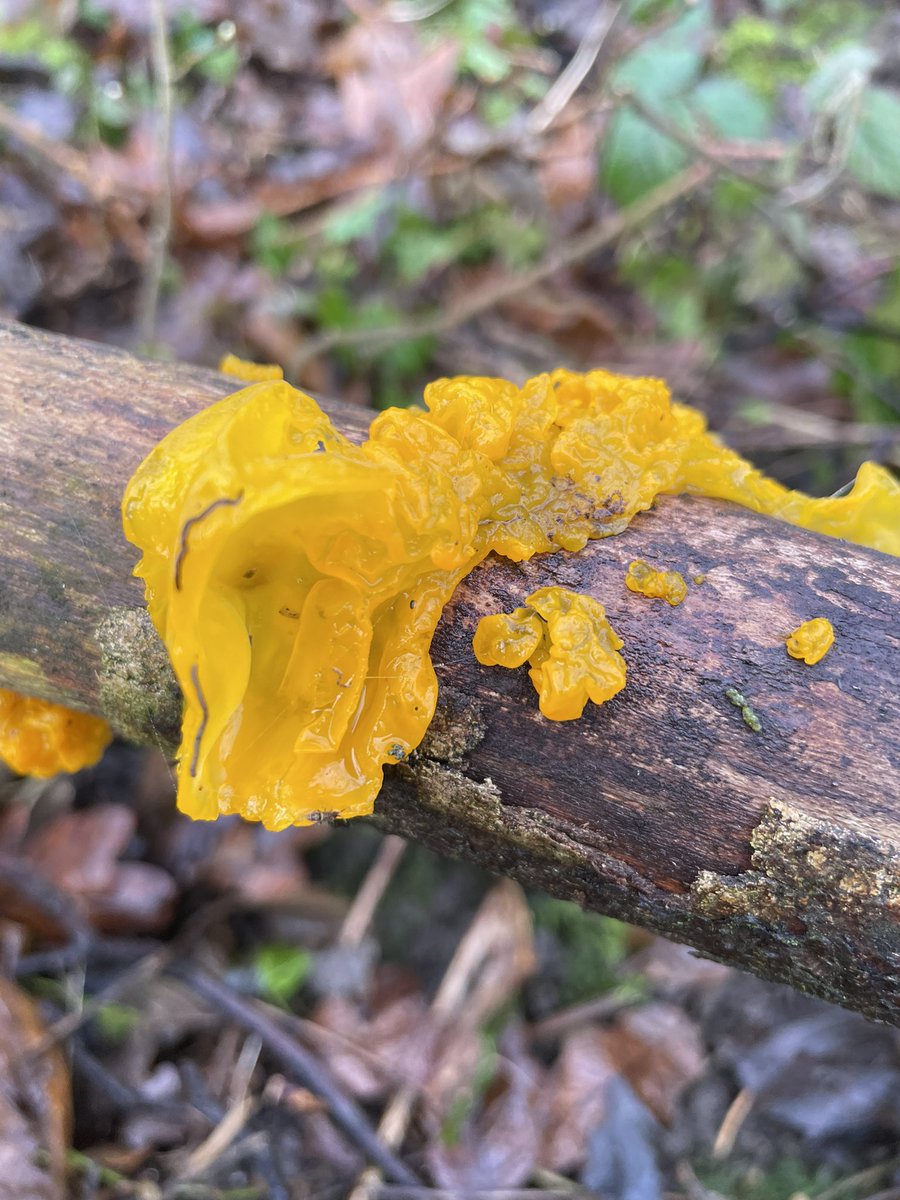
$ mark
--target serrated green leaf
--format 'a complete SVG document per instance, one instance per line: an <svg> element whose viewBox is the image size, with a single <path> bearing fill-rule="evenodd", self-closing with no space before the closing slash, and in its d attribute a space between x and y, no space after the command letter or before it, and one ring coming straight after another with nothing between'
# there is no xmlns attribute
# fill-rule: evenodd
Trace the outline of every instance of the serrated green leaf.
<svg viewBox="0 0 900 1200"><path fill-rule="evenodd" d="M849 172L863 188L880 196L895 199L900 198L900 100L896 93L880 87L870 87L860 99L860 109L848 155L847 166Z"/></svg>
<svg viewBox="0 0 900 1200"><path fill-rule="evenodd" d="M701 125L705 123L724 138L740 140L760 140L770 135L772 124L772 107L766 100L739 79L722 76L706 78L694 89L689 102L692 111L698 115Z"/></svg>
<svg viewBox="0 0 900 1200"><path fill-rule="evenodd" d="M687 163L687 153L683 147L647 123L644 119L628 109L622 109L615 114L608 128L601 150L600 177L603 187L618 204L627 205L677 173Z"/></svg>

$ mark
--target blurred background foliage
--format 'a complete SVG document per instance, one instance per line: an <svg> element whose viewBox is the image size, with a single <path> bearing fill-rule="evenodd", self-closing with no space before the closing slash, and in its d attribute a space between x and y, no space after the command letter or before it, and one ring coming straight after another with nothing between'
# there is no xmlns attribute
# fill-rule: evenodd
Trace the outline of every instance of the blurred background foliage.
<svg viewBox="0 0 900 1200"><path fill-rule="evenodd" d="M1 29L0 308L34 323L212 365L225 350L284 364L290 377L311 389L375 407L415 402L429 377L466 372L525 377L558 364L660 374L734 443L788 483L833 491L866 456L899 462L900 277L896 251L900 193L900 13L864 0L361 0L246 0L168 0L5 0L11 16ZM625 231L593 250L590 239L625 211ZM679 189L679 180L700 165L706 176Z"/></svg>

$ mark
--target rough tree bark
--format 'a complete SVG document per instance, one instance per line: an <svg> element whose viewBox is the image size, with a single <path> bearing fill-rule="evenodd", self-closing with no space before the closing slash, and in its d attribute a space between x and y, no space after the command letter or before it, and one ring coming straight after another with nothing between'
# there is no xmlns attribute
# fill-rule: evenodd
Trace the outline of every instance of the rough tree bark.
<svg viewBox="0 0 900 1200"><path fill-rule="evenodd" d="M459 590L439 626L432 651L441 683L440 708L423 746L408 763L389 770L376 815L381 825L594 908L665 933L710 955L889 1021L900 1022L900 619L900 560L791 528L722 503L666 498L619 537L593 543L579 554L546 556L521 566L490 558ZM171 750L177 738L180 697L130 571L136 555L120 532L118 502L127 478L150 447L176 423L238 385L210 371L138 360L122 352L6 324L0 335L0 684L103 713L125 737ZM550 582L587 591L602 600L624 640L630 678L625 692L575 723L542 720L526 673L480 667L469 642L480 614L512 608L532 589ZM705 577L678 609L645 601L624 590L624 568L638 556ZM805 618L828 616L837 630L838 647L815 669L787 658L783 637ZM325 406L345 432L363 437L367 414L333 402ZM762 720L762 732L752 732L725 693L732 686L744 693Z"/></svg>

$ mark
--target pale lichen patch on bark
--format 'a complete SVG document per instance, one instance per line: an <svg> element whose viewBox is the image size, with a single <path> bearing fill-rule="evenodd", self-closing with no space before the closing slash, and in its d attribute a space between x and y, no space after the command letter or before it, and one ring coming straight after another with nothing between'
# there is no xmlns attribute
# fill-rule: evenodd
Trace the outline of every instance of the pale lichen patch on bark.
<svg viewBox="0 0 900 1200"><path fill-rule="evenodd" d="M98 674L99 692L103 714L121 736L136 743L147 743L152 737L163 750L173 754L178 743L181 719L182 699L165 651L146 610L121 607L111 608L94 632L102 661Z"/></svg>
<svg viewBox="0 0 900 1200"><path fill-rule="evenodd" d="M780 948L778 977L843 1004L851 994L870 1017L898 1022L900 1011L896 998L900 992L900 846L884 837L861 833L849 825L818 819L779 801L770 801L751 836L751 869L735 877L702 871L690 891L696 912L728 927L731 939L747 936L748 946L759 939L763 925L778 936L775 943ZM852 946L868 946L867 954L853 954ZM859 999L867 995L872 998L868 1006Z"/></svg>

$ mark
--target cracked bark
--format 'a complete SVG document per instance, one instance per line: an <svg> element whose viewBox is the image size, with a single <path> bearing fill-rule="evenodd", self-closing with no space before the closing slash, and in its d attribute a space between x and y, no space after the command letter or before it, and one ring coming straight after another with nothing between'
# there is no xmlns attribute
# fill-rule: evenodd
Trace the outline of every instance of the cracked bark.
<svg viewBox="0 0 900 1200"><path fill-rule="evenodd" d="M489 558L460 588L440 623L432 651L442 689L439 711L422 747L407 763L388 770L375 817L382 826L690 944L707 954L889 1021L900 1022L900 695L900 561L712 501L665 499L618 537L519 566ZM120 532L118 505L126 480L152 445L178 422L239 385L211 371L135 359L119 351L0 323L0 684L102 713L125 737L171 750L177 739L180 697L130 571L136 555ZM554 582L600 598L624 641L630 679L623 694L574 723L543 721L527 674L480 667L471 654L470 639L480 614L513 608L532 590ZM677 609L627 593L623 573L634 556L707 577ZM816 668L787 658L784 635L810 616L827 616L835 626L838 645ZM362 438L368 414L334 403L324 405L345 432ZM761 733L750 731L724 692L740 689L762 719Z"/></svg>

